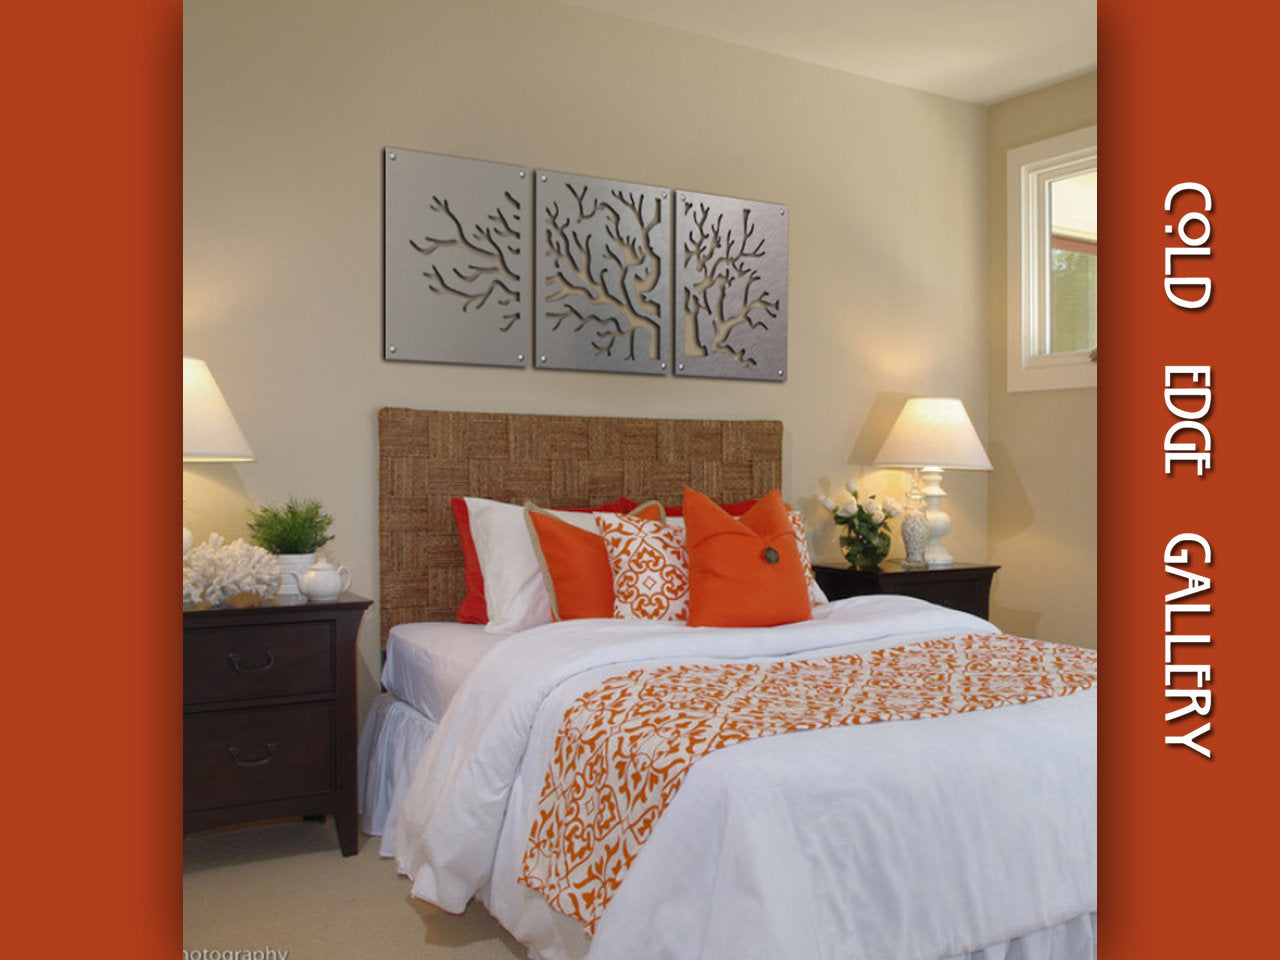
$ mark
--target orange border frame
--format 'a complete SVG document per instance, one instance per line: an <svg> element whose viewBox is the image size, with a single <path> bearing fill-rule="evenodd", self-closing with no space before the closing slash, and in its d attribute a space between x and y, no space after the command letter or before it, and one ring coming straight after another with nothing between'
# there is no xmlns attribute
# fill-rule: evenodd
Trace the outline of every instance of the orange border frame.
<svg viewBox="0 0 1280 960"><path fill-rule="evenodd" d="M5 700L7 728L24 736L12 761L21 774L6 796L10 862L22 869L5 937L15 949L106 957L174 956L180 943L179 648L167 558L180 510L179 473L166 452L177 446L177 381L168 372L180 340L181 6L171 0L129 0L116 4L28 5L10 11L2 81L15 95L6 121L5 182L15 185L4 231L8 319L4 378L11 474L9 549L16 621L8 636L15 691ZM1173 0L1106 0L1099 9L1101 200L1110 245L1100 293L1111 322L1100 377L1100 642L1102 650L1101 955L1105 960L1162 955L1249 956L1269 936L1277 845L1270 777L1270 674L1276 648L1265 603L1271 572L1252 526L1267 493L1255 485L1259 460L1266 455L1272 309L1265 96L1274 86L1271 33L1253 8ZM1214 546L1212 612L1213 761L1164 745L1162 597L1177 584L1160 563L1166 540L1185 529L1207 536ZM1213 302L1193 315L1163 297L1164 193L1183 180L1197 180L1213 190ZM1214 468L1204 480L1162 473L1162 368L1167 363L1209 363L1214 369ZM54 697L78 706L75 712L47 710Z"/></svg>

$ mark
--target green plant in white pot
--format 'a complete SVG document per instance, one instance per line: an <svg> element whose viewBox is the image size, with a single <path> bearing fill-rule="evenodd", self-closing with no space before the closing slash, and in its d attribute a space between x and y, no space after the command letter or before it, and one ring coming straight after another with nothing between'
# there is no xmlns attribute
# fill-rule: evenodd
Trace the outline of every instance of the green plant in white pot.
<svg viewBox="0 0 1280 960"><path fill-rule="evenodd" d="M316 550L334 538L327 531L333 520L317 499L299 500L291 496L283 507L267 506L250 511L249 529L251 542L275 555L281 573L279 596L298 595L298 580L315 561Z"/></svg>

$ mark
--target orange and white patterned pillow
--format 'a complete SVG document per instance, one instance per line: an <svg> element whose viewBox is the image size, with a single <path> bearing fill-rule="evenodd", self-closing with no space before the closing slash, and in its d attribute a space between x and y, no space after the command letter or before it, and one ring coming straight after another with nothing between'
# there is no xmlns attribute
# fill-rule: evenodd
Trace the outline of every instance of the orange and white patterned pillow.
<svg viewBox="0 0 1280 960"><path fill-rule="evenodd" d="M788 518L795 534L804 572L806 585L811 605L815 606L826 603L828 599L816 581L807 542L807 538L801 512L791 509L788 513Z"/></svg>
<svg viewBox="0 0 1280 960"><path fill-rule="evenodd" d="M614 600L613 614L614 618L683 622L687 620L689 591L688 558L683 529L658 521L622 515L595 514L595 519L606 548L613 576Z"/></svg>

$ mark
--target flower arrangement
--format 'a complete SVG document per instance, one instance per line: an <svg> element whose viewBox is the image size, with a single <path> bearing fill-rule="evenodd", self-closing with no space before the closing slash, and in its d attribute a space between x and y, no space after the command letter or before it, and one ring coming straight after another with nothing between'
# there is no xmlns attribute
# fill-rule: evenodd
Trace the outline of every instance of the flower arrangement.
<svg viewBox="0 0 1280 960"><path fill-rule="evenodd" d="M334 538L327 532L334 518L325 512L321 503L314 499L297 500L291 496L283 507L267 506L250 512L249 527L251 542L273 554L310 554Z"/></svg>
<svg viewBox="0 0 1280 960"><path fill-rule="evenodd" d="M279 579L276 560L268 551L237 539L227 545L219 534L213 533L207 541L184 552L183 557L183 606L253 605L270 598L276 593Z"/></svg>
<svg viewBox="0 0 1280 960"><path fill-rule="evenodd" d="M829 497L820 496L817 501L832 514L835 525L845 528L839 537L843 554L856 571L875 571L888 554L890 543L888 520L902 515L903 509L894 498L888 497L881 500L874 494L860 499L855 485L851 482L845 485L850 498L837 503Z"/></svg>

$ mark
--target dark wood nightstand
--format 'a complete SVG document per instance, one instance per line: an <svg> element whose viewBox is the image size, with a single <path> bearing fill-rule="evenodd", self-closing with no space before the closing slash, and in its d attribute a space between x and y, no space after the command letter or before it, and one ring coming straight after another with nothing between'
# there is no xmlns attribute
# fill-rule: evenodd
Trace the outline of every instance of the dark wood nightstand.
<svg viewBox="0 0 1280 960"><path fill-rule="evenodd" d="M955 563L952 567L904 570L900 561L885 561L878 572L866 573L854 571L851 567L814 565L815 580L831 600L866 594L905 594L985 618L989 616L989 595L993 575L999 569L998 565Z"/></svg>
<svg viewBox="0 0 1280 960"><path fill-rule="evenodd" d="M333 814L343 856L357 853L356 695L355 646L358 626L371 601L348 593L331 602L280 602L256 607L183 610L184 832L272 818Z"/></svg>

